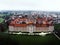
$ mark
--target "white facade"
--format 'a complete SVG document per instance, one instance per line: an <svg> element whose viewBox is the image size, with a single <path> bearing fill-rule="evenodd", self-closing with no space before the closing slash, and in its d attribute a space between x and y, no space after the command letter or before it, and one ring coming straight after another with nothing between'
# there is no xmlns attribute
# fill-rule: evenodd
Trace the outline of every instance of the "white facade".
<svg viewBox="0 0 60 45"><path fill-rule="evenodd" d="M19 27L9 26L9 31L16 31L27 32L31 32L29 33L36 32L47 32L51 31L51 33L54 29L54 26L44 27L37 27L30 25L26 27Z"/></svg>

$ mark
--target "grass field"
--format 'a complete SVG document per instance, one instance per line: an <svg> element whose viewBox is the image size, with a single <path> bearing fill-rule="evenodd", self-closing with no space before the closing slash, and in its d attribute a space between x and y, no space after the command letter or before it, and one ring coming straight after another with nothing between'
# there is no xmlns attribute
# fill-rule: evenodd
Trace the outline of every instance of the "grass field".
<svg viewBox="0 0 60 45"><path fill-rule="evenodd" d="M1 23L5 20L3 18L0 18L0 23Z"/></svg>
<svg viewBox="0 0 60 45"><path fill-rule="evenodd" d="M7 15L5 14L0 14L1 17Z"/></svg>
<svg viewBox="0 0 60 45"><path fill-rule="evenodd" d="M50 34L45 36L41 36L37 35L39 36L34 35L36 36L30 35L14 35L8 34L2 33L4 34L0 33L0 45L33 45L31 44L35 45L39 45L37 44L44 45L59 45L60 44L60 40L56 38L53 34Z"/></svg>

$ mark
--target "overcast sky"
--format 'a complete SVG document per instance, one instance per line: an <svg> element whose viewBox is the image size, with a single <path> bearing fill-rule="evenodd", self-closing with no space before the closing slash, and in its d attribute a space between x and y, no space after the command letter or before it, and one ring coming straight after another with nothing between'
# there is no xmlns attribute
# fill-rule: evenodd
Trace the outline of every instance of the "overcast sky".
<svg viewBox="0 0 60 45"><path fill-rule="evenodd" d="M60 11L60 0L0 0L0 10L36 10L49 11Z"/></svg>

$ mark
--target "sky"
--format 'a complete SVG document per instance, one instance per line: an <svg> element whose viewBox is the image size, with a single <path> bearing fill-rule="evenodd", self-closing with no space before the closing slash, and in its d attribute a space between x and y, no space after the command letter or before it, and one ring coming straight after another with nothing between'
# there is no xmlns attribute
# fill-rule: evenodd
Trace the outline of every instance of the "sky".
<svg viewBox="0 0 60 45"><path fill-rule="evenodd" d="M0 10L33 10L46 11L60 11L60 0L0 0Z"/></svg>

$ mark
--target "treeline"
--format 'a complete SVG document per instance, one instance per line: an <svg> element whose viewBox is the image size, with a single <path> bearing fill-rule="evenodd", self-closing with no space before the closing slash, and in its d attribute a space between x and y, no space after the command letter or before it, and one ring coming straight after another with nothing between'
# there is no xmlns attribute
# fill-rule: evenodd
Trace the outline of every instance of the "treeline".
<svg viewBox="0 0 60 45"><path fill-rule="evenodd" d="M3 21L0 25L0 32L4 32L4 31L8 30L8 24L7 23Z"/></svg>

